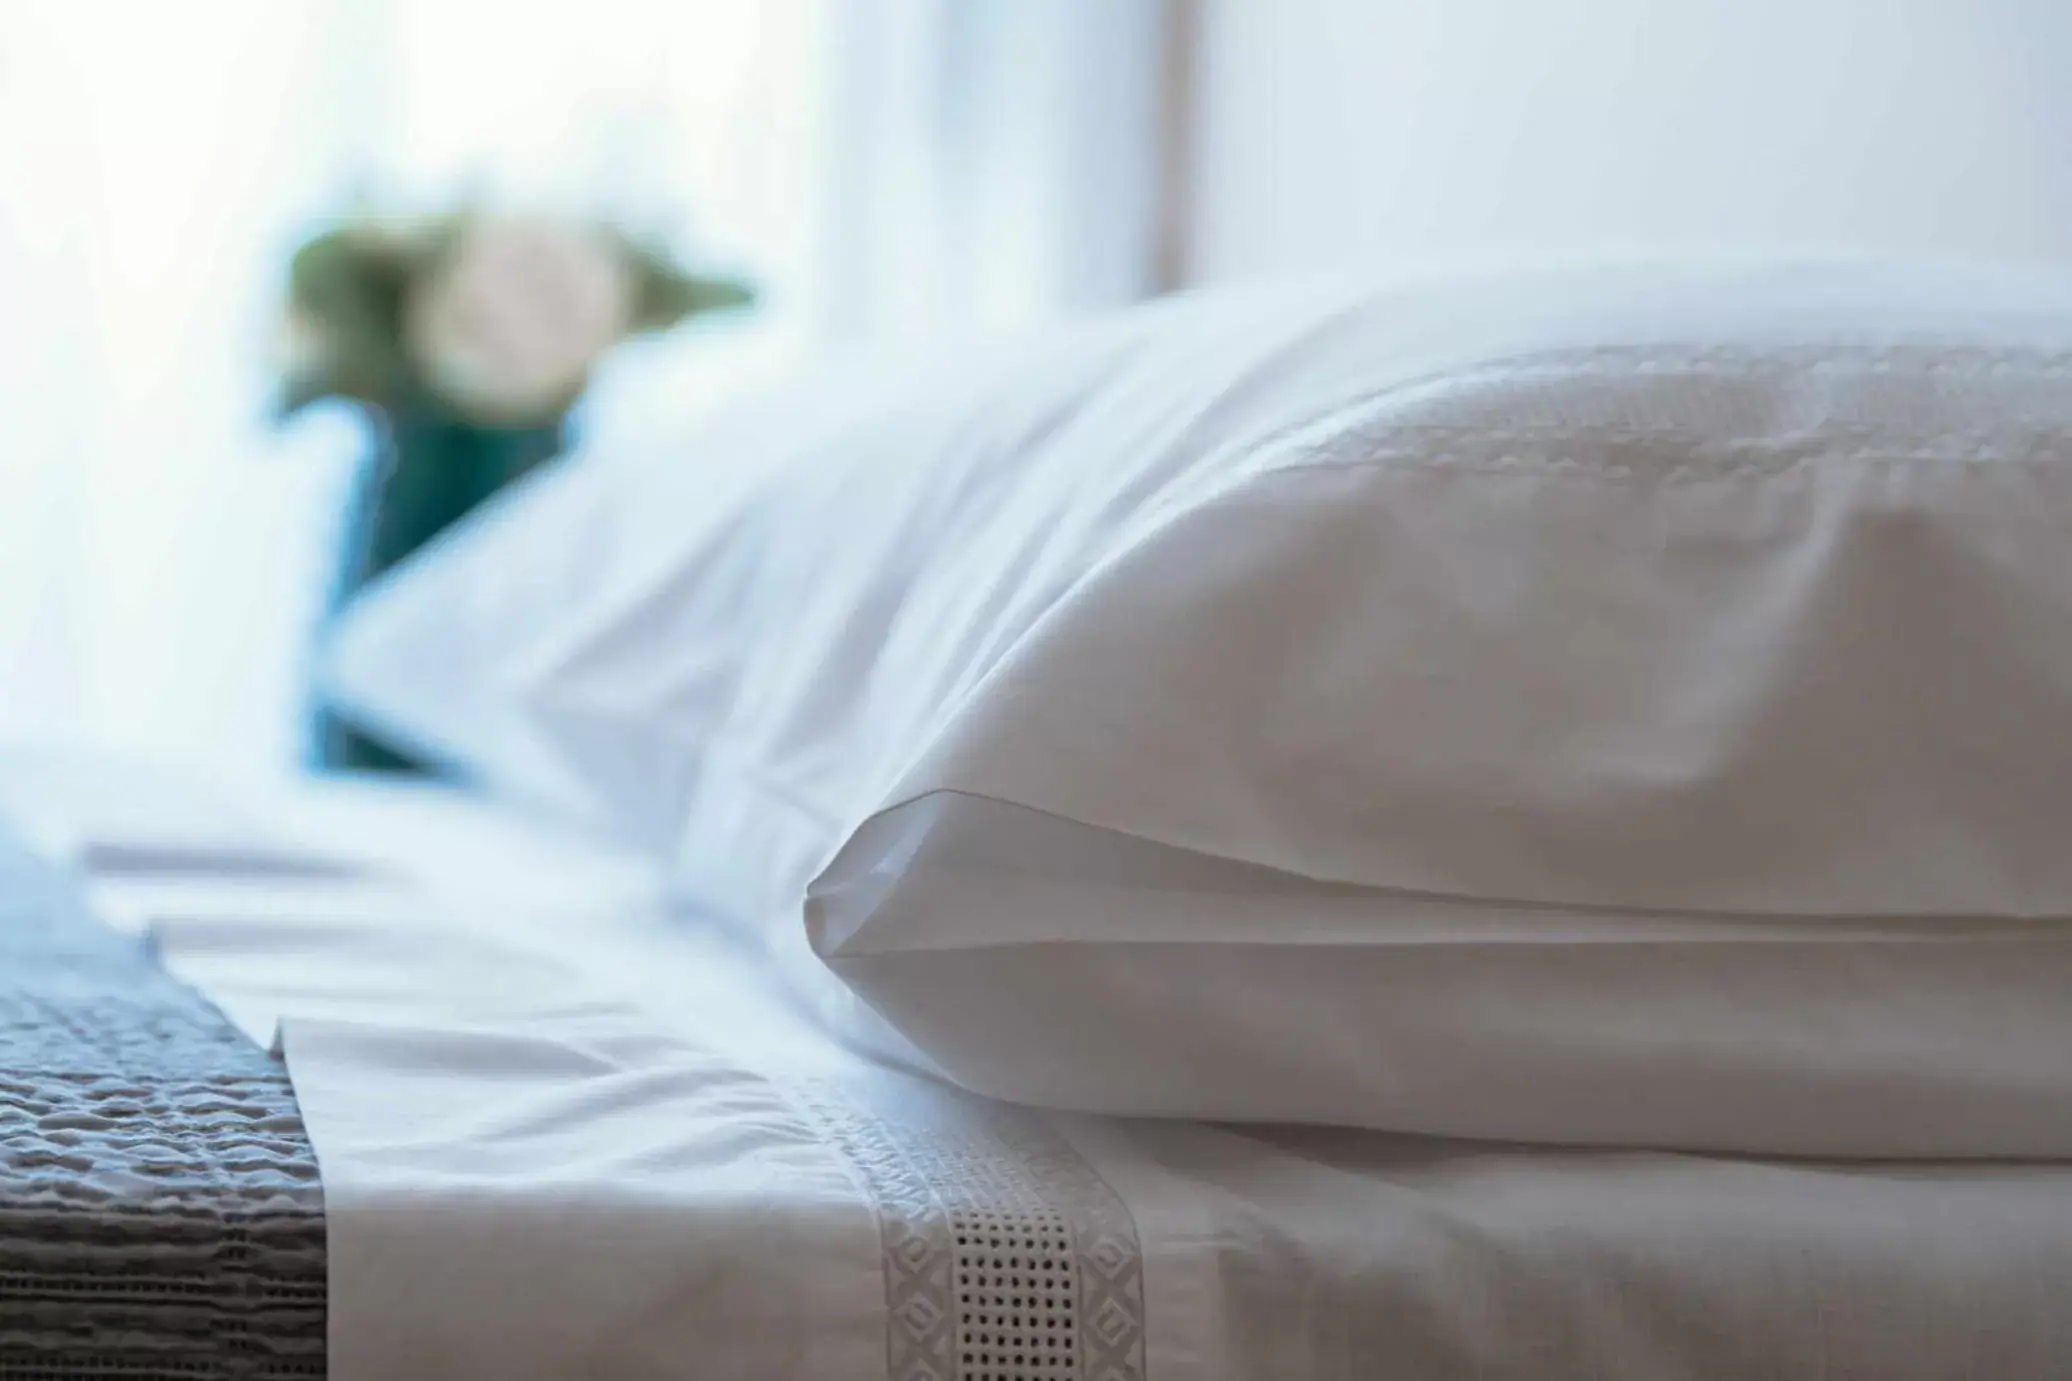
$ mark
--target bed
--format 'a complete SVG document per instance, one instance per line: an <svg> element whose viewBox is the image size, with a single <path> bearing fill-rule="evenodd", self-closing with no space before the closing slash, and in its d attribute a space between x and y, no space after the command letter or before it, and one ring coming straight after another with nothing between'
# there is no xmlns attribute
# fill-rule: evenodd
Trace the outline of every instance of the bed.
<svg viewBox="0 0 2072 1381"><path fill-rule="evenodd" d="M241 816L163 793L155 816L101 765L42 790L11 774L12 799L62 804L20 830L68 873L6 854L0 1189L0 1376L666 1376L962 1378L1700 1378L2057 1377L2072 1350L2059 1284L2072 1276L2072 1168L2046 1164L1873 1164L1517 1148L1316 1129L1241 1128L1054 1115L990 1102L856 1056L830 1042L714 930L656 903L642 872L601 845L438 789L309 788ZM94 795L123 818L94 824Z"/></svg>

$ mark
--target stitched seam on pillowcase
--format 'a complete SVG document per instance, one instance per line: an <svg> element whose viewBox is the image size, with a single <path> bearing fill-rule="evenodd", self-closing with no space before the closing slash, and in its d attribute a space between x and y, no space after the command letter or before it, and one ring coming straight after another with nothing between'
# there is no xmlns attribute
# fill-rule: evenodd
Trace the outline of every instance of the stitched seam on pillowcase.
<svg viewBox="0 0 2072 1381"><path fill-rule="evenodd" d="M1759 435L1719 436L1703 426L1605 422L1555 422L1506 426L1475 423L1387 422L1340 431L1331 442L1316 443L1319 450L1354 440L1374 440L1392 435L1499 440L1524 443L1581 441L1602 438L1639 442L1681 442L1699 447L1730 448L1805 445L1827 438L1855 440L1861 446L1902 454L1921 453L1934 456L1973 454L2013 443L2072 442L2072 418L2063 424L1965 429L1938 429L1933 433L1938 442L1961 442L1961 449L1948 445L1923 446L1918 442L1922 429L1881 424L1832 422L1795 431L1780 430Z"/></svg>
<svg viewBox="0 0 2072 1381"><path fill-rule="evenodd" d="M1374 469L1425 472L1452 471L1471 474L1522 474L1605 482L1669 483L1781 478L1822 465L1876 466L1933 465L1949 469L2062 471L2072 475L2072 431L2054 439L2056 455L1997 455L1974 450L1899 449L1868 445L1841 448L1817 443L1691 445L1680 459L1655 467L1624 463L1582 449L1583 438L1541 438L1542 447L1462 447L1438 450L1384 446L1363 450L1350 441L1327 445L1291 457L1246 476L1246 482L1308 472Z"/></svg>
<svg viewBox="0 0 2072 1381"><path fill-rule="evenodd" d="M1915 372L1990 375L2016 372L2052 376L2072 374L2072 352L2064 349L1947 344L1865 345L1707 345L1659 343L1642 345L1569 347L1525 354L1475 367L1466 373L1515 370L1518 364L1560 366L1579 361L1606 361L1652 373L1659 367L1688 372L1711 372L1730 365L1736 373L1798 373L1843 365L1876 373Z"/></svg>
<svg viewBox="0 0 2072 1381"><path fill-rule="evenodd" d="M2015 372L2052 379L2072 375L2072 351L1968 346L1790 346L1775 347L1664 345L1555 348L1502 356L1465 367L1442 367L1346 397L1243 443L1243 449L1255 455L1286 447L1296 438L1347 412L1368 410L1396 398L1444 383L1466 384L1494 377L1517 380L1571 373L1581 364L1616 365L1626 373L1747 376L1805 373L1846 365L1862 373L1988 376ZM1476 427L1458 427L1463 434L1552 436L1589 431L1599 436L1618 427L1585 427L1570 423L1550 423L1544 427L1524 426L1497 431ZM1639 427L1632 435L1688 435L1674 427L1655 431ZM1239 485L1262 472L1234 478ZM1396 430L1408 430L1420 424L1406 423ZM1844 431L1848 423L1824 431Z"/></svg>

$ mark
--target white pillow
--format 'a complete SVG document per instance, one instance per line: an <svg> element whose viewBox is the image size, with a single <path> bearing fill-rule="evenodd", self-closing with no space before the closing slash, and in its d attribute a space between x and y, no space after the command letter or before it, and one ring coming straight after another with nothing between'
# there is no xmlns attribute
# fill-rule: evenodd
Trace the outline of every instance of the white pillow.
<svg viewBox="0 0 2072 1381"><path fill-rule="evenodd" d="M983 1093L1088 1111L1344 1123L1446 1135L1861 1155L2072 1154L2072 688L2072 283L2008 270L1864 265L1610 268L1359 290L1335 284L1173 301L1059 336L994 361L825 404L811 391L743 412L665 459L581 461L504 503L362 602L340 635L334 684L365 717L505 782L607 815L669 854L685 889L753 928L837 1021L861 1030L822 961L947 1075Z"/></svg>

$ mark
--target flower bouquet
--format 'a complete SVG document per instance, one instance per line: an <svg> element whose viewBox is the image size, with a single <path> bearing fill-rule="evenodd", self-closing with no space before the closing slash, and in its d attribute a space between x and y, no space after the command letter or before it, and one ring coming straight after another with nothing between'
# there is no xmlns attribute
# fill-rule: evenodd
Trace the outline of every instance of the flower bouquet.
<svg viewBox="0 0 2072 1381"><path fill-rule="evenodd" d="M330 606L334 612L367 582L400 562L493 493L562 450L565 419L604 352L631 335L668 328L696 314L746 305L753 294L740 282L686 273L666 254L604 224L465 212L405 222L364 219L330 228L301 246L290 265L286 314L287 353L279 402L284 418L321 399L349 400L367 409L376 440L355 485ZM412 770L416 764L318 709L315 753L320 766Z"/></svg>

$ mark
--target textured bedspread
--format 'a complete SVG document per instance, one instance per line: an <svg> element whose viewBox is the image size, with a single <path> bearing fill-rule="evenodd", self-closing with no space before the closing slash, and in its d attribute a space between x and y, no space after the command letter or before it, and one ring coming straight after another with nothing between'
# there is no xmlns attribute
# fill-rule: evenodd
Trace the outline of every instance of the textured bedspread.
<svg viewBox="0 0 2072 1381"><path fill-rule="evenodd" d="M250 1378L322 1376L325 1370L325 1225L317 1165L284 1069L242 1036L210 1004L159 971L139 943L106 929L86 915L67 878L35 861L0 830L0 1381L109 1377Z"/></svg>

